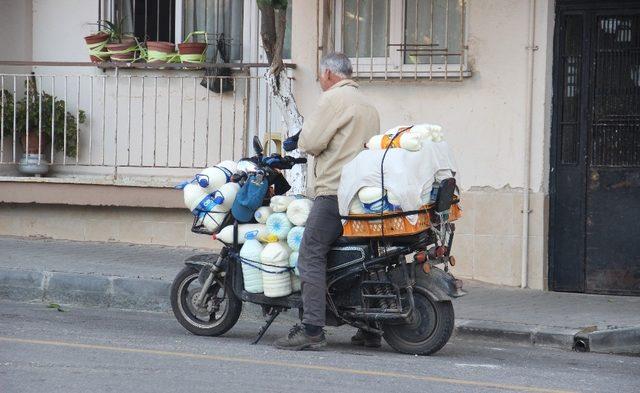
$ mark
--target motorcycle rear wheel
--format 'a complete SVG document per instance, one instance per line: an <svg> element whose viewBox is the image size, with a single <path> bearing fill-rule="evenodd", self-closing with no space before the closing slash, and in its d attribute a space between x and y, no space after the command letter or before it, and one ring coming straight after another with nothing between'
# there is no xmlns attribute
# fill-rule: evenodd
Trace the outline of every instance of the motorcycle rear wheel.
<svg viewBox="0 0 640 393"><path fill-rule="evenodd" d="M173 313L180 324L193 334L204 336L219 336L225 333L235 325L242 311L242 301L236 297L231 287L231 283L224 277L216 278L207 293L206 307L198 307L195 302L201 288L200 282L198 281L199 271L191 266L185 266L175 277L170 290L170 297Z"/></svg>
<svg viewBox="0 0 640 393"><path fill-rule="evenodd" d="M454 312L451 301L436 301L427 291L417 286L413 292L415 307L411 323L402 325L383 325L384 340L395 350L402 353L418 355L430 355L441 349L449 341L454 329Z"/></svg>

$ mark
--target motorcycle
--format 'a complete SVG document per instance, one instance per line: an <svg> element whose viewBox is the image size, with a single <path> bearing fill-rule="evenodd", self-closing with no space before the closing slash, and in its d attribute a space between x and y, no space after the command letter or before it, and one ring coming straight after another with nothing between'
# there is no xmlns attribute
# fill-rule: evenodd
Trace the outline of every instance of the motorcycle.
<svg viewBox="0 0 640 393"><path fill-rule="evenodd" d="M454 311L451 300L464 295L461 280L456 280L448 268L456 263L450 252L456 225L448 219L452 204L457 203L455 179L451 178L441 181L434 203L428 207L430 226L422 232L408 236L365 238L339 237L328 256L327 271L327 326L348 325L381 335L392 348L401 353L423 355L429 355L441 349L449 340L454 329ZM234 231L233 242L225 243L219 254L201 254L186 258L185 266L176 276L171 286L170 297L173 313L181 325L193 334L207 336L221 336L237 323L244 302L258 304L268 318L257 334L254 345L260 340L277 316L283 311L302 307L301 293L297 291L286 297L274 298L245 291L238 238L238 222L229 214L221 227L232 224ZM264 156L260 142L256 137L253 143L256 156L242 160L244 169L268 179L273 194L284 194L289 187L281 171L306 162L306 159L275 155ZM196 233L212 235L195 218L192 230ZM231 179L242 184L248 178L245 172ZM269 205L269 197L265 197L262 205Z"/></svg>

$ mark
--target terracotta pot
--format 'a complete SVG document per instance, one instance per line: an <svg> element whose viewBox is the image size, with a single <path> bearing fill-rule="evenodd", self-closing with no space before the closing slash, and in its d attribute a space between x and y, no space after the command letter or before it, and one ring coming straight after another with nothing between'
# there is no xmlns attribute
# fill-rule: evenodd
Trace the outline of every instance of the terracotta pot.
<svg viewBox="0 0 640 393"><path fill-rule="evenodd" d="M184 43L178 44L179 55L200 55L205 53L207 48L207 44L198 42L193 42L189 43Z"/></svg>
<svg viewBox="0 0 640 393"><path fill-rule="evenodd" d="M108 51L113 52L121 51L129 49L135 45L135 38L125 38L119 43L113 43L107 44ZM138 50L119 54L111 54L111 60L114 61L127 62L131 62L135 60L138 55Z"/></svg>
<svg viewBox="0 0 640 393"><path fill-rule="evenodd" d="M43 153L47 151L45 147L47 142L46 137L42 134L42 139L40 144L40 151L38 145L39 143L39 136L37 130L33 130L28 133L28 152L27 149L27 134L22 134L20 137L20 141L27 154L38 154L39 152Z"/></svg>
<svg viewBox="0 0 640 393"><path fill-rule="evenodd" d="M160 41L147 41L147 49L150 51L156 51L167 55L175 53L175 44L170 42ZM165 63L165 61L161 60L152 60L148 63Z"/></svg>
<svg viewBox="0 0 640 393"><path fill-rule="evenodd" d="M103 42L107 41L109 38L109 34L105 32L100 32L84 37L85 42L88 46L97 44ZM100 57L95 56L90 54L90 60L95 63L97 63L109 60L109 55L105 53L105 54ZM102 52L106 52L106 47L102 49Z"/></svg>

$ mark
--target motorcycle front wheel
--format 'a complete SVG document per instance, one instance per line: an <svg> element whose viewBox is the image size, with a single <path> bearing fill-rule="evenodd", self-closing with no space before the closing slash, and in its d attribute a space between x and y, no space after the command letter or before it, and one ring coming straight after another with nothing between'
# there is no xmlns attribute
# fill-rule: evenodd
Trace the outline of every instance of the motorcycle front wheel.
<svg viewBox="0 0 640 393"><path fill-rule="evenodd" d="M454 310L450 301L438 301L422 288L416 287L413 292L415 307L410 323L401 325L383 325L384 340L395 350L402 353L420 355L430 355L441 349L449 341L454 329Z"/></svg>
<svg viewBox="0 0 640 393"><path fill-rule="evenodd" d="M242 302L234 294L231 287L231 282L224 277L216 278L206 293L204 305L200 306L197 301L202 287L198 279L199 271L191 266L185 266L175 277L170 290L170 297L173 313L180 324L193 334L205 336L221 336L235 325L242 311Z"/></svg>

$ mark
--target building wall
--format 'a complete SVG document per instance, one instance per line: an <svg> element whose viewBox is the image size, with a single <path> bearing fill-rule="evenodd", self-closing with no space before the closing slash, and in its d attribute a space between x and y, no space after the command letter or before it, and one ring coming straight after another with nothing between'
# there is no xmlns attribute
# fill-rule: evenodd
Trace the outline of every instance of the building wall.
<svg viewBox="0 0 640 393"><path fill-rule="evenodd" d="M459 169L459 182L463 191L464 216L460 222L452 253L459 255L455 271L462 276L510 285L520 285L522 233L522 194L526 164L524 160L527 89L527 57L529 14L529 2L520 0L468 0L467 5L467 39L472 76L460 82L430 81L360 81L361 90L379 110L383 130L400 124L429 123L442 124L446 138L455 153ZM536 288L546 288L546 218L550 113L553 18L553 1L538 1L535 16L535 44L540 48L535 52L532 114L531 165L532 210L530 215L529 286ZM296 64L296 96L303 115L310 115L321 92L316 79L316 48L308 43L313 38L317 41L316 29L317 13L315 3L296 0L293 9L293 57Z"/></svg>
<svg viewBox="0 0 640 393"><path fill-rule="evenodd" d="M454 151L458 162L464 217L459 221L453 252L457 257L455 272L461 276L509 285L520 285L520 258L522 243L522 197L526 164L523 159L526 144L525 135L527 91L527 38L529 18L529 2L520 0L467 0L467 39L472 76L460 82L428 81L361 81L361 90L379 110L383 128L409 123L428 122L443 125L446 138ZM537 1L535 43L539 48L535 53L532 116L531 163L530 167L532 196L529 248L529 287L546 288L546 240L548 193L547 187L550 113L553 18L553 0ZM94 19L98 8L95 2L74 1L78 10L64 28L60 26L65 14L57 8L55 0L34 0L34 60L84 60L86 53L82 41L76 43L89 28L86 23ZM317 10L315 1L294 0L292 30L292 61L298 65L295 71L295 93L302 114L308 116L313 110L321 91L316 79L316 41ZM119 208L112 212L107 208L101 208L100 213L107 222L127 221L130 216L147 214L145 209ZM25 235L46 233L50 237L79 238L81 233L67 234L64 226L49 227L43 232L34 225L19 233ZM88 240L87 230L91 231L92 212L78 207L69 208ZM189 244L183 227L163 225L167 244L176 239ZM66 215L67 206L51 205L37 208L53 222L57 216ZM25 210L18 205L0 205L0 214L10 215ZM150 237L133 237L128 241L159 242L162 236ZM164 213L180 222L179 213L153 210L157 220ZM125 230L107 238L127 241ZM64 37L62 51L51 37ZM139 220L151 224L154 220ZM64 58L55 57L64 52Z"/></svg>

